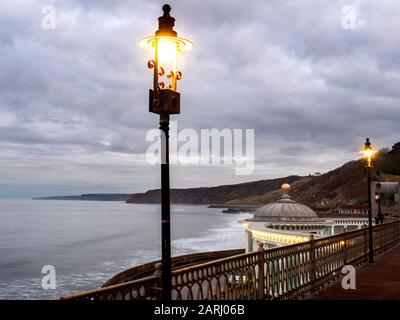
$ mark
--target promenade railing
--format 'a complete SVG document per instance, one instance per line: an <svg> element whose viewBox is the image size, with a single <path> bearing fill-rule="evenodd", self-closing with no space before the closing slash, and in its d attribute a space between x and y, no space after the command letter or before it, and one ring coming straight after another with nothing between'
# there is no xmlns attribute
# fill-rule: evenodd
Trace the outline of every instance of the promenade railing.
<svg viewBox="0 0 400 320"><path fill-rule="evenodd" d="M259 251L243 254L199 264L172 271L172 296L174 300L227 300L258 299L296 299L311 293L317 292L329 283L336 280L340 276L343 266L348 265L359 267L368 262L368 227L358 230L342 233L316 240L311 237L311 241L265 250L261 246ZM59 299L112 300L155 300L161 298L160 276L162 267L158 264L154 275L141 279L62 297ZM374 255L377 256L400 243L400 220L377 225L373 227L373 245Z"/></svg>

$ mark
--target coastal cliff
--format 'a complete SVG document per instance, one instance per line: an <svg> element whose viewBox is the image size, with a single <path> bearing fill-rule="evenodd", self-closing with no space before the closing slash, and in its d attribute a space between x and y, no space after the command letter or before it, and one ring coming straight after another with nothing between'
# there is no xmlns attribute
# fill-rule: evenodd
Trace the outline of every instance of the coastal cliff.
<svg viewBox="0 0 400 320"><path fill-rule="evenodd" d="M364 172L365 161L360 159L355 161L351 161L333 170L323 174L303 177L297 176L290 176L282 178L257 181L223 186L181 189L171 189L171 203L190 204L215 204L231 206L245 205L250 206L259 205L275 201L281 196L280 187L282 183L288 183L292 185L291 197L296 201L314 207L320 207L322 202L327 207L335 206L343 202L357 204L365 204L366 176ZM374 160L374 169L379 168L382 175L382 181L393 181L400 182L400 143L396 143L391 149L381 149ZM126 202L131 203L160 203L160 190L156 189L132 195ZM375 171L373 171L373 181L375 178Z"/></svg>
<svg viewBox="0 0 400 320"><path fill-rule="evenodd" d="M184 204L205 204L224 203L228 201L239 199L244 199L251 196L259 196L272 191L278 189L282 183L293 183L302 177L296 176L289 176L282 178L265 180L229 185L225 185L214 187L206 187L182 189L171 189L170 195L171 197L171 203ZM154 190L149 190L144 193L137 193L131 196L126 202L129 203L160 203L161 196L159 188Z"/></svg>

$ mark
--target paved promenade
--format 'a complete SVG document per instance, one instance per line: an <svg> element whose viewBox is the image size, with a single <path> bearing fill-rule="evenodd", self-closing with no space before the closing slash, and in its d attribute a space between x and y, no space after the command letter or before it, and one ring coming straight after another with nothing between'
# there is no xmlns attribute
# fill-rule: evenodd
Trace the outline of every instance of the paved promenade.
<svg viewBox="0 0 400 320"><path fill-rule="evenodd" d="M317 295L308 297L307 300L400 300L400 245L394 248L393 248L375 259L375 264L367 264L356 271L356 290L346 290L342 289L340 281L330 286L323 290Z"/></svg>

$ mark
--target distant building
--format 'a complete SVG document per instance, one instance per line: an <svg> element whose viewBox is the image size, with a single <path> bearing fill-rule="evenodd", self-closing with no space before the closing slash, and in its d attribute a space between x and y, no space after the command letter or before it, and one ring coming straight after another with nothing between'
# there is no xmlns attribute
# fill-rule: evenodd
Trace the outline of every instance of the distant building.
<svg viewBox="0 0 400 320"><path fill-rule="evenodd" d="M366 215L359 214L354 216L346 214L321 218L310 207L292 200L289 195L290 185L284 183L281 188L283 193L281 197L278 201L264 205L255 211L253 218L239 221L244 228L245 234L245 245L247 253L256 250L261 242L266 249L303 242L309 241L312 235L316 239L343 232L345 229L348 231L359 229L368 222Z"/></svg>
<svg viewBox="0 0 400 320"><path fill-rule="evenodd" d="M386 207L390 207L395 206L399 203L400 199L400 183L398 182L381 182L381 187L379 191L376 187L375 193L377 196L380 192L381 200L381 205Z"/></svg>
<svg viewBox="0 0 400 320"><path fill-rule="evenodd" d="M374 181L372 184L372 197L376 199L372 203L372 210L375 215L378 210L378 198L380 193L382 212L390 212L392 208L398 206L400 202L400 182L381 182L381 188L378 190L377 185Z"/></svg>
<svg viewBox="0 0 400 320"><path fill-rule="evenodd" d="M339 207L332 210L334 214L335 213L336 213L344 215L367 215L368 213L368 206L366 205L352 205L348 204L350 205L343 205Z"/></svg>

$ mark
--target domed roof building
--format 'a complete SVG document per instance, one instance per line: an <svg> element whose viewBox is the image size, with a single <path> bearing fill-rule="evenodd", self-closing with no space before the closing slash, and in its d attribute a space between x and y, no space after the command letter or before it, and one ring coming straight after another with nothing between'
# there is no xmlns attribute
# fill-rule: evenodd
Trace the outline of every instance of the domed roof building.
<svg viewBox="0 0 400 320"><path fill-rule="evenodd" d="M319 238L341 232L351 224L352 229L358 229L366 222L365 219L340 220L336 219L325 219L319 218L316 212L308 206L295 201L290 198L289 193L291 189L290 185L285 183L281 187L282 195L278 201L264 205L256 210L253 217L245 220L239 221L245 229L245 235L246 251L255 251L260 243L266 248L270 248L302 242L310 241L311 237L315 238Z"/></svg>
<svg viewBox="0 0 400 320"><path fill-rule="evenodd" d="M289 194L290 188L290 184L283 184L281 187L283 194L279 200L273 203L265 205L260 208L255 212L253 220L256 221L315 221L318 217L315 211L309 207L303 204L298 203L290 198Z"/></svg>

